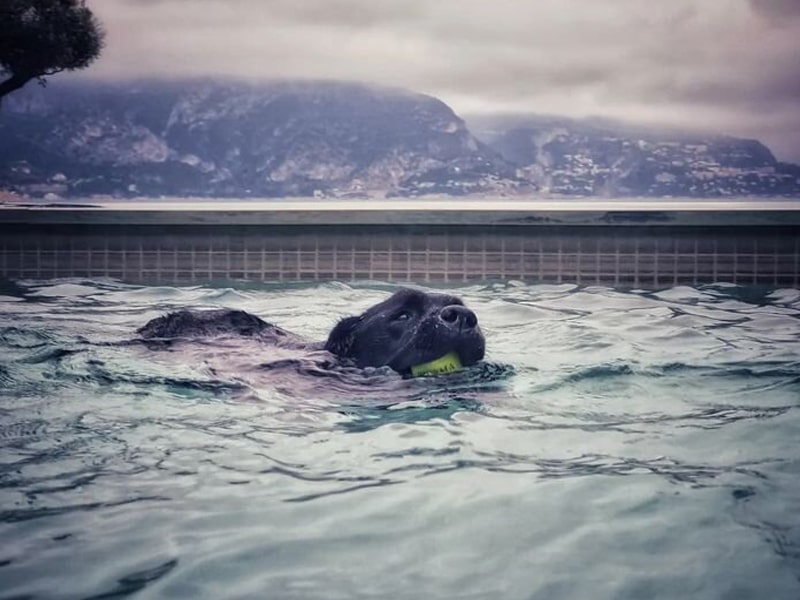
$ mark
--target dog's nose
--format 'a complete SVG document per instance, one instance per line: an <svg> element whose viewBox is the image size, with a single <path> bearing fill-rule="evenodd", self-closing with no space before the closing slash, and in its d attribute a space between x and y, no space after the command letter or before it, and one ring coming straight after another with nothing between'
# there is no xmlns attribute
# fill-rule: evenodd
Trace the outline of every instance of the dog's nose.
<svg viewBox="0 0 800 600"><path fill-rule="evenodd" d="M460 305L452 305L443 308L439 313L439 317L447 326L462 329L473 329L477 324L477 317L472 311L465 307Z"/></svg>

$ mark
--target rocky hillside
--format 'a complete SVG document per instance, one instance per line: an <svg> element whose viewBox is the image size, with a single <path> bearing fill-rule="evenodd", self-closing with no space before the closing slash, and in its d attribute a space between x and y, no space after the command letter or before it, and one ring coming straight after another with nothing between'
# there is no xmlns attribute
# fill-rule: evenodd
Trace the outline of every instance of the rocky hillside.
<svg viewBox="0 0 800 600"><path fill-rule="evenodd" d="M800 167L778 162L768 148L758 141L726 136L655 130L609 122L597 122L532 116L522 117L507 116L475 118L469 121L477 135L517 168L517 175L537 185L543 193L596 196L676 196L699 197L749 196L800 196Z"/></svg>
<svg viewBox="0 0 800 600"><path fill-rule="evenodd" d="M262 197L300 196L363 197L419 196L426 194L514 196L548 195L655 196L800 195L800 167L778 163L768 149L758 142L719 136L676 135L560 119L506 117L470 121L472 132L448 106L433 97L399 90L336 82L277 82L256 84L202 81L103 84L70 81L53 83L44 89L32 85L4 99L0 112L0 188L37 196L157 196Z"/></svg>
<svg viewBox="0 0 800 600"><path fill-rule="evenodd" d="M237 197L402 195L531 192L531 184L514 176L515 169L468 132L463 121L439 100L424 95L347 83L215 83L199 82L53 85L44 90L33 85L5 100L0 117L0 186L35 194L145 196L208 196Z"/></svg>

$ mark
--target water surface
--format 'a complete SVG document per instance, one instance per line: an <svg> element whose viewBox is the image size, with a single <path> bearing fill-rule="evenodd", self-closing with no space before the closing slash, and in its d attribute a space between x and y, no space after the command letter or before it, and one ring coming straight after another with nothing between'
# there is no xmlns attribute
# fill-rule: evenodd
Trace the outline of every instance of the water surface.
<svg viewBox="0 0 800 600"><path fill-rule="evenodd" d="M404 381L382 370L365 374L363 385L346 384L310 373L304 364L265 376L246 368L246 356L220 348L157 352L128 343L139 325L171 308L225 306L245 309L298 333L321 340L339 316L356 313L387 296L393 286L326 284L308 286L140 287L105 281L62 280L0 284L0 598L223 598L799 598L800 589L800 290L720 286L647 292L569 286L483 285L454 289L478 315L487 338L489 364L451 378Z"/></svg>

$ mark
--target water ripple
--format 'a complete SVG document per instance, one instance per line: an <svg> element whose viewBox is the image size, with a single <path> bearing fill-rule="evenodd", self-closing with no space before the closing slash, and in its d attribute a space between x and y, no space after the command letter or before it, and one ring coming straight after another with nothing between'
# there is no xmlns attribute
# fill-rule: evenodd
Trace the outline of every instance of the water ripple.
<svg viewBox="0 0 800 600"><path fill-rule="evenodd" d="M159 496L145 496L122 500L114 502L97 502L56 507L40 508L31 508L15 510L4 510L0 511L0 522L9 523L14 523L18 522L64 515L75 512L83 512L94 511L101 508L118 507L143 502L165 502L171 500L167 497Z"/></svg>
<svg viewBox="0 0 800 600"><path fill-rule="evenodd" d="M155 582L169 574L179 563L178 559L173 559L146 570L139 571L128 574L119 579L114 589L87 597L85 600L103 600L115 598L120 598L132 595L144 589L150 584Z"/></svg>

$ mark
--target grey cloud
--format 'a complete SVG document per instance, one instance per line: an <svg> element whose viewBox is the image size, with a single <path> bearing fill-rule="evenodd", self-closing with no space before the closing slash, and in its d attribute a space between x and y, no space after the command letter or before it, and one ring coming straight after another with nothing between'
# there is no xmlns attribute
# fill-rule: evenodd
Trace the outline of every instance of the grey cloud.
<svg viewBox="0 0 800 600"><path fill-rule="evenodd" d="M357 0L314 0L303 2L292 0L284 0L270 4L270 8L276 16L289 22L356 29L384 25L388 23L413 22L419 18L421 12L415 3L398 0L385 0L381 2L365 2Z"/></svg>
<svg viewBox="0 0 800 600"><path fill-rule="evenodd" d="M754 12L763 17L775 22L779 22L784 19L788 18L792 19L796 18L800 18L800 3L796 0L748 0Z"/></svg>
<svg viewBox="0 0 800 600"><path fill-rule="evenodd" d="M215 0L121 0L121 2L135 8L147 7L151 9L171 5L181 5L183 10L190 10L191 5L200 6L201 10L214 10L215 7L241 14L243 19L250 15L257 14L277 22L290 22L314 25L341 27L349 29L375 25L398 20L413 20L419 16L420 3L398 0L382 0L378 2L365 2L361 0L240 0L233 1Z"/></svg>
<svg viewBox="0 0 800 600"><path fill-rule="evenodd" d="M783 156L800 162L800 89L800 0L672 0L663 3L638 0L436 0L89 0L108 30L108 46L91 74L98 77L144 76L219 75L253 78L330 78L363 80L400 86L436 95L459 111L520 111L635 119L682 126L710 126L730 133L760 137L780 150Z"/></svg>

